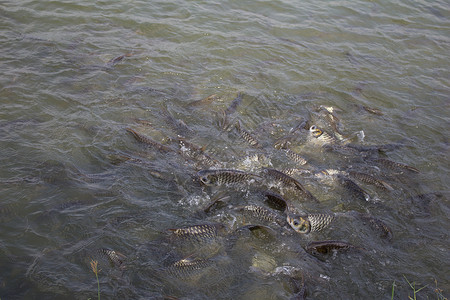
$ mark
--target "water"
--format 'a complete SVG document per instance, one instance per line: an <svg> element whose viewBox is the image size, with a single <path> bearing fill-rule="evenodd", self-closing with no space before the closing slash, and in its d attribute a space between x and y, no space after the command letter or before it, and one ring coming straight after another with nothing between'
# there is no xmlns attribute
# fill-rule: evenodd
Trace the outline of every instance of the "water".
<svg viewBox="0 0 450 300"><path fill-rule="evenodd" d="M406 280L415 283L417 288L427 285L416 297L438 298L437 288L448 298L449 288L449 204L448 200L449 148L449 3L442 1L181 1L177 3L137 1L1 1L1 40L0 181L1 192L0 295L2 299L96 298L97 286L89 261L97 258L101 270L99 277L102 298L147 298L288 299L296 290L289 277L279 270L295 267L304 273L308 297L314 299L389 299L395 281L395 299L404 299L413 293ZM335 229L314 239L343 239L368 249L367 253L345 253L320 261L301 253L298 247L308 241L296 235L243 236L231 250L214 255L214 268L206 269L202 279L178 280L159 272L170 259L165 255L168 245L159 242L165 229L217 220L232 225L231 214L225 208L209 216L198 216L197 211L207 205L214 191L196 184L190 176L196 172L179 155L145 150L124 129L131 127L158 141L169 144L168 138L182 134L231 167L240 167L237 158L255 152L235 134L219 130L216 113L228 106L240 91L244 96L232 118L239 118L247 130L257 130L257 136L268 152L274 167L289 166L287 158L268 146L320 105L334 106L347 134L365 131L364 144L402 143L406 146L388 153L386 158L419 168L420 173L392 177L393 192L385 192L364 184L373 200L358 204L342 197L337 188L305 179L309 189L321 200L321 208L341 212L351 209L370 213L386 222L395 234L391 242L385 241L356 221L337 223ZM318 167L345 167L355 162L308 150L304 154ZM98 248L111 248L127 256L126 269L116 267L97 254ZM229 190L232 200L261 204L257 194ZM164 108L190 128L190 133L170 123L162 113ZM438 192L431 202L406 200L413 195ZM215 94L218 98L205 105L194 106L189 103ZM141 161L117 163L119 155L131 155ZM380 109L382 116L369 113L363 107ZM252 271L256 265L271 276ZM271 128L270 121L281 125Z"/></svg>

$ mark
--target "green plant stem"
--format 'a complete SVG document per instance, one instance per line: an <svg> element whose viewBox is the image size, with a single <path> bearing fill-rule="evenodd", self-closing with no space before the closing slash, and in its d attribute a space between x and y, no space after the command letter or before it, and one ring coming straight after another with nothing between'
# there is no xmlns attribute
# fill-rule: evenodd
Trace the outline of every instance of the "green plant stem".
<svg viewBox="0 0 450 300"><path fill-rule="evenodd" d="M98 285L98 300L100 300L100 289L98 275L96 272L96 277Z"/></svg>
<svg viewBox="0 0 450 300"><path fill-rule="evenodd" d="M391 300L393 300L394 296L395 283L395 279L392 285L392 289Z"/></svg>

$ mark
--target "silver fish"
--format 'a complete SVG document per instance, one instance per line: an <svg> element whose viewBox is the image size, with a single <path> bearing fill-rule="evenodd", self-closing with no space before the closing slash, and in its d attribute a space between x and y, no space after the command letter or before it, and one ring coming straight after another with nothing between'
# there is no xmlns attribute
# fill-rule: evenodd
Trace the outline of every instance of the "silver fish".
<svg viewBox="0 0 450 300"><path fill-rule="evenodd" d="M282 182L285 186L290 187L292 187L301 192L302 196L308 200L311 201L316 201L317 203L317 200L309 191L305 189L301 183L294 178L282 172L275 169L267 168L263 168L263 172L270 177L278 181Z"/></svg>
<svg viewBox="0 0 450 300"><path fill-rule="evenodd" d="M123 263L126 258L126 256L120 253L110 249L104 248L100 248L102 249L98 249L98 252L103 255L109 258L110 261L115 265L119 267L121 267Z"/></svg>
<svg viewBox="0 0 450 300"><path fill-rule="evenodd" d="M240 121L238 120L235 125L236 128L242 139L246 142L251 146L255 148L262 148L262 147L258 141L254 138L252 134L243 128L242 127Z"/></svg>
<svg viewBox="0 0 450 300"><path fill-rule="evenodd" d="M306 251L311 254L318 253L323 254L327 254L334 250L337 251L337 250L342 251L340 250L356 249L363 250L363 248L358 247L344 241L334 240L327 240L323 241L318 241L310 242L305 248Z"/></svg>
<svg viewBox="0 0 450 300"><path fill-rule="evenodd" d="M384 181L376 178L368 174L363 173L359 172L351 171L347 174L349 174L349 176L359 180L365 183L371 184L383 189L389 190L391 191L395 189L390 185Z"/></svg>
<svg viewBox="0 0 450 300"><path fill-rule="evenodd" d="M285 152L286 156L295 162L300 165L305 165L307 163L306 159L305 159L297 153L289 149L286 149Z"/></svg>
<svg viewBox="0 0 450 300"><path fill-rule="evenodd" d="M206 259L192 258L188 257L175 262L166 269L167 273L171 276L184 279L191 278L202 273L206 268L212 265L212 261Z"/></svg>
<svg viewBox="0 0 450 300"><path fill-rule="evenodd" d="M419 171L419 170L413 167L400 163L392 161L385 159L376 159L375 162L383 166L383 167L391 169L396 170L402 169L407 170L418 173Z"/></svg>
<svg viewBox="0 0 450 300"><path fill-rule="evenodd" d="M130 128L126 128L126 131L132 134L135 139L140 142L158 150L161 152L170 152L174 151L174 150L153 140L146 136Z"/></svg>
<svg viewBox="0 0 450 300"><path fill-rule="evenodd" d="M314 144L323 145L329 144L333 144L337 143L337 140L326 132L320 129L315 125L312 125L309 130L309 141L313 142Z"/></svg>
<svg viewBox="0 0 450 300"><path fill-rule="evenodd" d="M169 229L173 234L175 236L178 238L191 239L195 240L202 241L212 240L216 238L225 230L225 226L222 224L202 224L200 225L196 225L179 228L173 229Z"/></svg>
<svg viewBox="0 0 450 300"><path fill-rule="evenodd" d="M248 206L239 207L238 209L242 211L247 215L249 215L258 219L262 221L269 222L274 222L281 226L285 226L285 221L276 214L263 207L254 205L246 205Z"/></svg>
<svg viewBox="0 0 450 300"><path fill-rule="evenodd" d="M328 226L335 218L335 216L330 214L326 214L314 213L315 214L302 215L288 214L287 219L288 224L293 228L296 232L304 234L308 234L311 232L317 232L322 230Z"/></svg>
<svg viewBox="0 0 450 300"><path fill-rule="evenodd" d="M206 185L216 185L249 183L253 180L257 180L261 178L259 175L254 174L243 171L231 169L209 169L205 170L202 170L197 173L198 177L199 177L200 181Z"/></svg>
<svg viewBox="0 0 450 300"><path fill-rule="evenodd" d="M217 160L208 155L204 150L205 149L187 141L183 138L178 138L178 143L180 147L180 153L184 158L190 159L194 161L201 166L208 167L221 165L221 163Z"/></svg>

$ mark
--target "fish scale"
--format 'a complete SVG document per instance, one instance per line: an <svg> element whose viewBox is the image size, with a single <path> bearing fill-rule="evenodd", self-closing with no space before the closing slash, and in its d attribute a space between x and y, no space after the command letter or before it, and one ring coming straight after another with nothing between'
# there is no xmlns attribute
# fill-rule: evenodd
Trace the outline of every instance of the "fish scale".
<svg viewBox="0 0 450 300"><path fill-rule="evenodd" d="M209 170L202 170L197 173L198 176L203 183L207 185L215 185L232 184L249 182L250 180L254 180L260 178L260 176L255 174L250 173L238 170L228 169L211 169Z"/></svg>
<svg viewBox="0 0 450 300"><path fill-rule="evenodd" d="M287 215L287 221L292 228L296 231L300 233L307 234L311 232L317 232L322 230L328 226L335 218L336 216L329 214L312 213L314 214L302 215Z"/></svg>
<svg viewBox="0 0 450 300"><path fill-rule="evenodd" d="M359 172L351 171L350 170L349 175L352 177L366 183L371 184L383 189L390 190L394 190L392 186L387 183L368 174L363 173Z"/></svg>
<svg viewBox="0 0 450 300"><path fill-rule="evenodd" d="M285 152L287 157L294 161L295 162L300 165L305 165L307 162L302 156L295 152L289 149L286 149Z"/></svg>
<svg viewBox="0 0 450 300"><path fill-rule="evenodd" d="M216 238L219 234L220 229L224 228L224 225L220 224L203 224L199 225L195 225L181 228L173 229L168 229L176 236L182 238L190 238L202 240L212 239Z"/></svg>
<svg viewBox="0 0 450 300"><path fill-rule="evenodd" d="M248 206L241 207L240 210L241 210L245 213L246 213L263 221L270 222L274 222L282 226L286 223L279 216L263 207L254 205L246 205Z"/></svg>

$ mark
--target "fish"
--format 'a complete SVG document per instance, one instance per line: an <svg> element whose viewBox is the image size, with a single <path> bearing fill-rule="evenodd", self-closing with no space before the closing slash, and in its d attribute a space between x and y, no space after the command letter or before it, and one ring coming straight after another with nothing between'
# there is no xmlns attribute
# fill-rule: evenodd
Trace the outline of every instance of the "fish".
<svg viewBox="0 0 450 300"><path fill-rule="evenodd" d="M206 169L198 172L197 175L202 183L206 185L215 185L234 184L251 183L251 181L255 181L261 178L261 176L243 171L239 170L229 169Z"/></svg>
<svg viewBox="0 0 450 300"><path fill-rule="evenodd" d="M351 171L348 173L350 177L357 179L365 183L371 184L383 189L393 191L394 189L393 187L384 181L376 178L368 174L363 173L359 172Z"/></svg>
<svg viewBox="0 0 450 300"><path fill-rule="evenodd" d="M137 132L134 130L130 128L126 128L126 131L132 134L134 138L138 141L142 143L158 150L163 153L173 152L174 150L169 147L166 146L157 142L142 134Z"/></svg>
<svg viewBox="0 0 450 300"><path fill-rule="evenodd" d="M218 224L203 224L184 227L180 228L176 228L168 229L176 238L186 239L190 239L198 241L206 241L215 239L225 230L225 226L222 224L216 223Z"/></svg>
<svg viewBox="0 0 450 300"><path fill-rule="evenodd" d="M204 152L204 147L200 147L194 144L187 141L186 139L179 137L178 139L178 143L180 147L180 154L184 157L193 160L203 167L219 166L222 164L218 160L213 158Z"/></svg>
<svg viewBox="0 0 450 300"><path fill-rule="evenodd" d="M122 267L122 263L123 265L125 258L126 260L126 256L119 252L117 252L113 250L105 248L101 248L97 251L101 254L107 257L112 263L118 267Z"/></svg>
<svg viewBox="0 0 450 300"><path fill-rule="evenodd" d="M383 112L382 111L378 109L365 106L362 106L363 109L368 112L372 114L373 114L381 116L383 115Z"/></svg>
<svg viewBox="0 0 450 300"><path fill-rule="evenodd" d="M166 269L167 274L174 277L182 279L191 278L194 276L199 274L208 267L212 265L212 261L208 259L202 259L190 257L181 259L175 262Z"/></svg>
<svg viewBox="0 0 450 300"><path fill-rule="evenodd" d="M365 248L358 247L351 244L347 242L338 240L325 240L323 241L314 241L309 243L305 248L306 252L310 253L311 254L317 253L324 254L329 254L332 250L337 251L353 249L363 250Z"/></svg>
<svg viewBox="0 0 450 300"><path fill-rule="evenodd" d="M235 125L235 127L242 139L246 142L251 146L255 148L262 148L261 144L252 136L252 134L243 128L242 129L241 124L239 120L238 120Z"/></svg>
<svg viewBox="0 0 450 300"><path fill-rule="evenodd" d="M275 169L269 168L263 168L263 172L270 177L283 183L285 186L294 188L302 193L302 196L308 200L314 201L318 201L309 191L305 189L301 183L294 178L282 172Z"/></svg>
<svg viewBox="0 0 450 300"><path fill-rule="evenodd" d="M371 228L372 229L380 234L380 237L385 239L389 241L392 240L393 236L392 230L381 220L370 215L369 214L357 213L357 216L364 222L368 222Z"/></svg>
<svg viewBox="0 0 450 300"><path fill-rule="evenodd" d="M292 134L281 137L274 142L273 147L276 149L288 149L289 145L291 145L296 138L298 138L294 135Z"/></svg>
<svg viewBox="0 0 450 300"><path fill-rule="evenodd" d="M294 133L298 130L305 129L305 127L307 123L307 121L306 120L302 120L300 123L295 126L290 129L289 134L293 134Z"/></svg>
<svg viewBox="0 0 450 300"><path fill-rule="evenodd" d="M106 66L109 67L113 66L124 59L125 57L129 57L132 56L132 53L127 53L122 55L121 55L114 58L110 60L106 63Z"/></svg>
<svg viewBox="0 0 450 300"><path fill-rule="evenodd" d="M370 197L368 193L360 187L354 182L350 179L345 176L341 175L338 175L337 178L340 183L350 194L353 198L358 199L362 201L368 201Z"/></svg>
<svg viewBox="0 0 450 300"><path fill-rule="evenodd" d="M269 222L274 222L281 226L284 226L286 222L276 214L265 208L260 206L252 205L247 205L242 207L238 207L238 209L246 214L256 218L262 221Z"/></svg>
<svg viewBox="0 0 450 300"><path fill-rule="evenodd" d="M187 126L185 122L179 119L174 118L167 108L163 107L161 108L162 112L162 115L165 117L166 121L178 135L182 136L186 136L192 133L192 130Z"/></svg>
<svg viewBox="0 0 450 300"><path fill-rule="evenodd" d="M393 144L371 145L361 145L349 143L345 145L347 146L347 147L355 149L361 152L376 152L374 151L381 152L386 152L395 150L400 148L404 146L401 144Z"/></svg>
<svg viewBox="0 0 450 300"><path fill-rule="evenodd" d="M287 221L290 226L297 232L303 234L308 234L311 232L317 232L322 230L328 226L335 219L335 215L327 214L314 213L312 214L303 215L289 214L287 216Z"/></svg>
<svg viewBox="0 0 450 300"><path fill-rule="evenodd" d="M320 129L315 125L312 125L309 130L309 141L311 141L316 144L323 145L321 146L328 144L333 144L337 143L337 140L326 132Z"/></svg>
<svg viewBox="0 0 450 300"><path fill-rule="evenodd" d="M305 159L297 153L289 149L285 149L284 151L287 157L294 161L295 162L300 165L305 165L307 163L306 159Z"/></svg>
<svg viewBox="0 0 450 300"><path fill-rule="evenodd" d="M213 94L211 95L206 97L199 100L197 100L193 101L188 104L190 107L203 106L211 104L212 102L217 100L221 98L221 97L215 94Z"/></svg>
<svg viewBox="0 0 450 300"><path fill-rule="evenodd" d="M380 159L375 159L375 162L384 167L389 169L396 170L402 169L411 171L417 173L419 173L419 170L413 167L409 166L408 165L396 162L386 159L378 158Z"/></svg>
<svg viewBox="0 0 450 300"><path fill-rule="evenodd" d="M287 210L291 210L292 205L289 201L285 199L279 194L272 191L267 191L263 194L267 197L266 203L273 209L275 209L284 212Z"/></svg>
<svg viewBox="0 0 450 300"><path fill-rule="evenodd" d="M226 116L233 114L236 110L238 106L242 101L243 97L243 94L240 92L239 92L236 97L230 104L225 111L225 115L228 115Z"/></svg>
<svg viewBox="0 0 450 300"><path fill-rule="evenodd" d="M339 128L341 124L339 119L336 115L335 113L335 109L332 107L320 105L318 109L318 111L321 115L331 126L334 131L340 135L342 135L343 134Z"/></svg>

